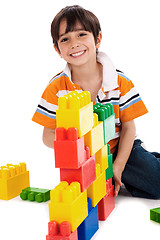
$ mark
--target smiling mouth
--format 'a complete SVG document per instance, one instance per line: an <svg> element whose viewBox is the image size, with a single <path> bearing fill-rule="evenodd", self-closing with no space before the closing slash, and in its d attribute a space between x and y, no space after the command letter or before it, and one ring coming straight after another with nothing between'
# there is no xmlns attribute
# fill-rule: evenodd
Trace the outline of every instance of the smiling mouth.
<svg viewBox="0 0 160 240"><path fill-rule="evenodd" d="M75 53L70 54L70 56L75 57L77 57L82 55L87 51L85 50L83 51L82 51Z"/></svg>

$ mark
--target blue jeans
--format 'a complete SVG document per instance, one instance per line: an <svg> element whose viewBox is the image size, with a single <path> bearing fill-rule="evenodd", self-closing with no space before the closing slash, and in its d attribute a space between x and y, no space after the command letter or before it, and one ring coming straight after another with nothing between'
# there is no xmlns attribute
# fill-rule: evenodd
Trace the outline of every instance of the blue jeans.
<svg viewBox="0 0 160 240"><path fill-rule="evenodd" d="M154 152L149 152L142 147L141 145L142 141L138 139L134 141L134 144L131 153L124 170L122 174L122 181L124 184L126 188L131 194L132 196L153 199L159 199L160 197L160 153ZM114 160L117 154L117 152L118 146L113 156L113 160Z"/></svg>

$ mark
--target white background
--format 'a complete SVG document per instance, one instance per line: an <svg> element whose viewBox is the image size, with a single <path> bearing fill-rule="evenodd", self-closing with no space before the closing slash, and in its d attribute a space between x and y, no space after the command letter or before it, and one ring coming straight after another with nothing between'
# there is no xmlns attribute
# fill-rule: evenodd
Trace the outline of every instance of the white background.
<svg viewBox="0 0 160 240"><path fill-rule="evenodd" d="M15 164L23 161L26 162L30 173L31 186L42 188L54 188L59 182L59 169L54 169L54 151L44 146L42 142L42 127L32 122L31 119L41 96L50 79L64 68L65 64L59 57L53 48L52 40L50 34L50 25L57 12L67 5L78 4L92 11L99 19L101 23L103 38L101 50L106 52L112 60L116 68L120 69L133 81L149 111L148 114L136 120L137 130L141 139L144 140L146 147L151 151L160 151L159 134L160 134L159 123L159 70L160 42L159 25L160 21L159 6L159 0L136 0L132 1L124 0L89 1L83 0L78 1L60 0L56 1L50 0L29 0L25 1L15 0L0 1L0 84L1 88L0 95L0 166L9 163ZM145 237L157 237L160 230L160 225L149 221L149 208L160 207L160 201L155 201L132 198L128 196L119 196L116 200L116 209L105 223L101 224L101 228L93 239L116 238L123 237L123 239L141 239ZM7 202L0 200L0 236L3 240L16 239L33 239L37 240L44 239L47 233L48 215L48 207L47 203L39 204L21 201L18 197Z"/></svg>

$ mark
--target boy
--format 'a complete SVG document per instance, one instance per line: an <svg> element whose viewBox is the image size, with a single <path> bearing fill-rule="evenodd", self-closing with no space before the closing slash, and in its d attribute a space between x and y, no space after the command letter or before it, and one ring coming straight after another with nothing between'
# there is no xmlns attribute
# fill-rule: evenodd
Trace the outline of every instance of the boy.
<svg viewBox="0 0 160 240"><path fill-rule="evenodd" d="M141 140L135 140L136 128L135 129L134 119L148 112L144 104L131 81L123 75L123 73L115 69L112 63L106 54L97 51L101 44L102 36L100 24L96 16L92 13L79 6L75 5L64 8L57 14L52 23L51 28L51 33L53 40L55 50L67 63L66 68L52 79L43 93L40 103L34 115L32 120L44 126L43 137L43 143L49 147L53 148L53 142L55 138L56 118L56 111L58 103L58 98L66 94L70 91L91 91L91 101L105 103L110 102L113 106L116 119L116 137L109 142L114 157L113 170L113 176L115 183L115 196L117 196L123 181L128 191L134 196L150 198L156 199L160 197L160 153L148 153L141 145Z"/></svg>

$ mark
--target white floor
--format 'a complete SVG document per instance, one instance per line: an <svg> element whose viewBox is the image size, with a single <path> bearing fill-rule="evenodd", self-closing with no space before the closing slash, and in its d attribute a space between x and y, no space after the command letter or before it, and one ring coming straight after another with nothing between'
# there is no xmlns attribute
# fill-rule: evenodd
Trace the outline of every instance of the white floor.
<svg viewBox="0 0 160 240"><path fill-rule="evenodd" d="M94 235L93 240L111 239L138 239L159 239L160 228L160 224L150 221L150 208L160 207L160 200L150 200L134 198L127 193L125 189L122 189L121 193L116 199L116 205L114 210L107 220L104 222L100 222L100 227L97 233ZM8 201L4 201L0 200L0 233L1 239L6 240L12 239L21 240L29 240L27 239L36 240L45 240L45 236L47 233L47 226L49 217L48 214L48 203L40 203L42 204L27 202L29 201L23 201L18 197Z"/></svg>

